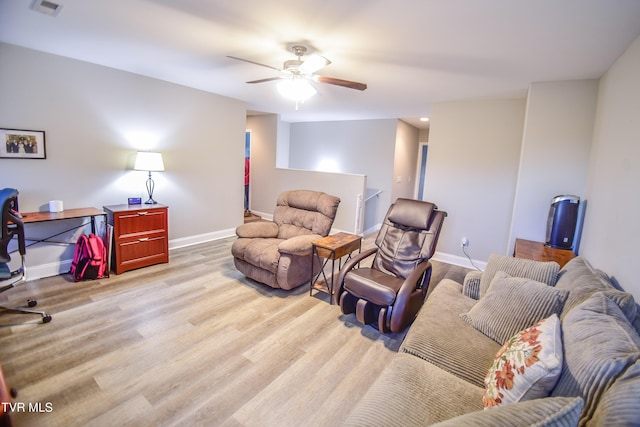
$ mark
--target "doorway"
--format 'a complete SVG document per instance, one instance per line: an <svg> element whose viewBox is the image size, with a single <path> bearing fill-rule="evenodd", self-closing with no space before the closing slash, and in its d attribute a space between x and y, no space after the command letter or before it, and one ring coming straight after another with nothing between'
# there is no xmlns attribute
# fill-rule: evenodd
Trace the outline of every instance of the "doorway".
<svg viewBox="0 0 640 427"><path fill-rule="evenodd" d="M425 183L426 171L426 167L428 151L428 143L420 143L418 160L418 164L417 195L417 200L423 200Z"/></svg>
<svg viewBox="0 0 640 427"><path fill-rule="evenodd" d="M245 135L245 145L244 168L244 216L247 217L251 216L250 205L250 158L251 132L246 130Z"/></svg>

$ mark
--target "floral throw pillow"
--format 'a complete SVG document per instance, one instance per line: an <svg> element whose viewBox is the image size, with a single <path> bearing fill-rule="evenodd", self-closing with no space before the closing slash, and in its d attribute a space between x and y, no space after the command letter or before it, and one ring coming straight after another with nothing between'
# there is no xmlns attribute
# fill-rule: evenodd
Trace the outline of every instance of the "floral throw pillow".
<svg viewBox="0 0 640 427"><path fill-rule="evenodd" d="M522 331L510 338L498 352L491 366L485 379L485 392L483 398L483 404L486 409L510 403L540 398L549 396L557 382L562 370L563 356L560 322L557 314L553 315Z"/></svg>

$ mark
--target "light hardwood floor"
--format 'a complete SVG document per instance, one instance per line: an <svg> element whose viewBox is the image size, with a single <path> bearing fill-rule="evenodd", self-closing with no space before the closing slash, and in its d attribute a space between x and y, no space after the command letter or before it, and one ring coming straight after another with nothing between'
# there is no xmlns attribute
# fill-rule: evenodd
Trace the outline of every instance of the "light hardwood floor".
<svg viewBox="0 0 640 427"><path fill-rule="evenodd" d="M340 423L397 350L405 334L381 335L374 327L357 324L353 315L343 316L336 305L330 305L324 292L309 296L308 285L289 292L274 290L247 279L235 269L229 250L234 239L230 238L171 251L169 263L132 271L103 280L74 283L65 275L37 280L0 295L0 301L35 297L39 307L53 315L52 323L40 324L38 316L0 314L0 359L9 385L19 391L15 402L23 402L26 410L13 413L14 426L217 426L334 426ZM433 285L445 276L461 282L466 269L434 262Z"/></svg>

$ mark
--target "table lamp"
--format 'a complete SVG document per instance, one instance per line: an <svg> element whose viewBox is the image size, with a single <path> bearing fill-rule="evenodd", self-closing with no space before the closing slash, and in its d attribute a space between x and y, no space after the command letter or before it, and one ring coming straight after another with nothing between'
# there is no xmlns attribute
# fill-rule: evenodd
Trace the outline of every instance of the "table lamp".
<svg viewBox="0 0 640 427"><path fill-rule="evenodd" d="M153 198L154 183L151 172L154 171L164 171L164 165L161 153L153 152L137 152L134 168L134 170L148 171L148 178L146 184L146 186L149 198L144 204L158 204Z"/></svg>

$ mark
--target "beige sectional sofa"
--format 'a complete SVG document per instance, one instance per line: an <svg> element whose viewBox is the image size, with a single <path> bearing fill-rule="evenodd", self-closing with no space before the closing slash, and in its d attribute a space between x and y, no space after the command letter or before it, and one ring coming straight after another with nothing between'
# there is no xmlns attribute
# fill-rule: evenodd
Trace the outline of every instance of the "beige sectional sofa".
<svg viewBox="0 0 640 427"><path fill-rule="evenodd" d="M462 284L446 279L437 284L407 334L398 353L344 421L347 426L415 426L419 425L460 426L588 425L597 426L640 425L640 336L638 332L637 306L632 296L616 288L605 274L595 269L582 257L573 258L560 272L557 264L492 255L484 272L470 272Z"/></svg>

